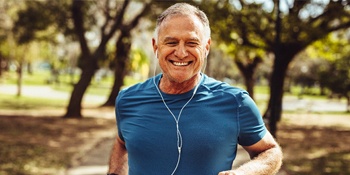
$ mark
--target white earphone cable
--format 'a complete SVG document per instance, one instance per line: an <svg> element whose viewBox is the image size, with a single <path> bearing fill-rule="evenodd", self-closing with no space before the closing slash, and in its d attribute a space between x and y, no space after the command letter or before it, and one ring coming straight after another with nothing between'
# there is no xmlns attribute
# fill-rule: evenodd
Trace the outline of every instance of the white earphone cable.
<svg viewBox="0 0 350 175"><path fill-rule="evenodd" d="M181 109L177 118L175 116L166 103L164 99L162 94L159 89L158 86L155 81L156 63L155 61L154 63L154 71L153 82L161 98L163 103L167 109L174 119L176 124L177 140L178 155L178 159L175 167L172 173L170 174L172 175L175 173L179 165L181 157L181 153L183 142L182 137L179 126L179 121L183 110L194 97L199 86L201 79L197 84L191 97L184 105ZM157 50L156 52L156 58L157 56Z"/></svg>

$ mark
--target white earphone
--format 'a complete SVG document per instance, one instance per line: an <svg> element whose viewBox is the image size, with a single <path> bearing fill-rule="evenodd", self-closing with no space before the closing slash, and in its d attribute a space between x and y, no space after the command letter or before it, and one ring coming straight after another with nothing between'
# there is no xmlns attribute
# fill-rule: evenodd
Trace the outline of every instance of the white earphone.
<svg viewBox="0 0 350 175"><path fill-rule="evenodd" d="M153 82L156 89L161 98L162 101L164 105L172 116L175 122L176 126L177 144L178 153L178 157L177 162L173 171L171 174L172 175L175 173L179 165L181 158L181 154L183 142L181 133L179 127L179 122L182 112L184 109L193 98L195 95L200 84L200 82L197 84L192 95L188 101L184 104L179 113L177 117L175 116L166 103L164 99L162 94L159 89L158 86L155 81L155 74L157 65L155 60L154 65L154 69ZM156 49L155 53L157 59L158 57L158 51Z"/></svg>

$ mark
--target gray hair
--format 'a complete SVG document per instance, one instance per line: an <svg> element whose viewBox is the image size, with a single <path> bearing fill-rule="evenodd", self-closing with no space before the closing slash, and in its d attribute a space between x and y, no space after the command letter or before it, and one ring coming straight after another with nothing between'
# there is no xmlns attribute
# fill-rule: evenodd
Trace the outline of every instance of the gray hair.
<svg viewBox="0 0 350 175"><path fill-rule="evenodd" d="M205 39L209 39L211 34L210 28L209 21L206 15L203 11L196 7L186 3L176 3L168 8L162 13L158 16L156 26L154 33L154 38L156 41L157 42L158 38L159 28L163 21L168 17L170 17L178 15L187 15L187 16L191 15L195 15L200 20L204 27L205 33Z"/></svg>

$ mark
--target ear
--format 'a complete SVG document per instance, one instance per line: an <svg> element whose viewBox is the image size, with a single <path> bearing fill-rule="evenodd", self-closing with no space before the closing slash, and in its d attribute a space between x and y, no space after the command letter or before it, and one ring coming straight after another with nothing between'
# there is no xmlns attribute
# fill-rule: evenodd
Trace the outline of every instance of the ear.
<svg viewBox="0 0 350 175"><path fill-rule="evenodd" d="M158 47L156 43L156 41L153 37L152 39L152 44L154 53L156 56L157 58L157 53Z"/></svg>
<svg viewBox="0 0 350 175"><path fill-rule="evenodd" d="M211 38L209 38L206 44L205 48L206 54L206 56L208 56L210 49L211 42Z"/></svg>

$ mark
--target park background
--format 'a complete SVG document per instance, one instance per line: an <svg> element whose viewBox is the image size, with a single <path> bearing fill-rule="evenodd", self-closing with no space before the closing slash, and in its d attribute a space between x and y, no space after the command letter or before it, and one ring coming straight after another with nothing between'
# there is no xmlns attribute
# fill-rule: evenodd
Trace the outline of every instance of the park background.
<svg viewBox="0 0 350 175"><path fill-rule="evenodd" d="M156 16L176 1L158 1L72 0L52 1L16 0L10 1L0 0L0 174L74 174L73 169L85 165L85 171L74 172L78 174L93 174L93 168L103 167L100 174L104 174L113 137L116 133L114 114L114 101L120 89L145 80L160 69L155 70L155 60L151 45ZM300 175L312 174L319 175L328 174L341 175L350 174L350 20L350 3L345 0L253 0L207 1L193 0L188 2L197 6L207 13L211 24L212 36L212 45L204 72L210 76L247 90L256 102L269 129L283 148L284 154L283 174Z"/></svg>

